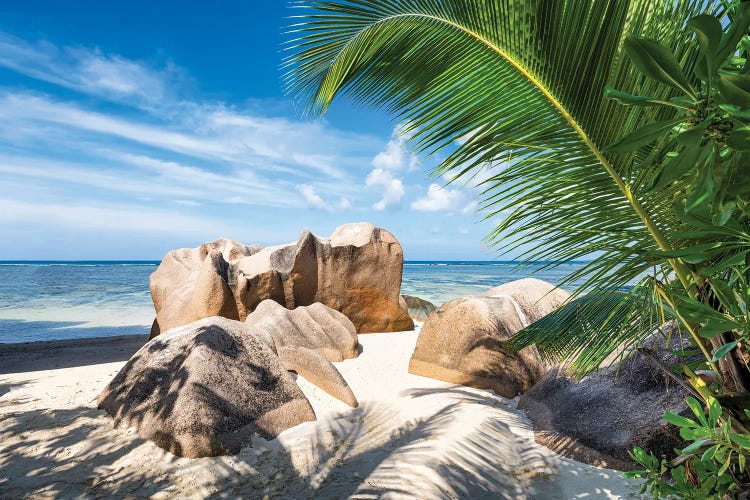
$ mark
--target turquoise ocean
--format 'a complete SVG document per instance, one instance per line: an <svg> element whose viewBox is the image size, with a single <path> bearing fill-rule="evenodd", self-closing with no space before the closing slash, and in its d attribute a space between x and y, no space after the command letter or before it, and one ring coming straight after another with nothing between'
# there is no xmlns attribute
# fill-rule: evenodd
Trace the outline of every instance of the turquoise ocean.
<svg viewBox="0 0 750 500"><path fill-rule="evenodd" d="M148 289L149 275L158 267L158 262L122 262L0 262L0 343L86 338L148 333L154 314ZM558 285L565 276L584 265L581 263L566 263L546 270L543 263L520 265L516 262L458 262L414 261L404 263L402 293L418 296L439 305L458 297L480 293L498 285L531 275Z"/></svg>

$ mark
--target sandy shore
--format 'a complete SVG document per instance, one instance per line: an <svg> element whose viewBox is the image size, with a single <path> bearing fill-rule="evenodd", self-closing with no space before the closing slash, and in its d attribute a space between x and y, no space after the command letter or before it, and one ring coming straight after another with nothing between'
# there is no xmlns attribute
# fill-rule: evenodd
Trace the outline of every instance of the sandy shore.
<svg viewBox="0 0 750 500"><path fill-rule="evenodd" d="M418 333L406 333L361 335L362 354L358 358L336 364L362 404L353 410L300 378L299 383L315 409L318 420L288 430L271 442L259 438L235 456L191 460L177 458L138 437L134 429L113 429L111 418L94 406L97 394L145 339L140 336L10 345L0 345L0 498L93 497L201 498L211 496L255 498L357 497L422 498L518 498L563 499L634 498L639 484L622 479L619 472L591 467L558 456L535 443L529 422L511 401L487 391L470 389L407 374L407 367Z"/></svg>

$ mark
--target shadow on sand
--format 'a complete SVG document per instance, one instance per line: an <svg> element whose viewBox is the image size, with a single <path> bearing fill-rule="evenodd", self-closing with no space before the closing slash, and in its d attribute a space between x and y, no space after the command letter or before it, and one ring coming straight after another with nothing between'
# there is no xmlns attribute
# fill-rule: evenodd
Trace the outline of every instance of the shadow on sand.
<svg viewBox="0 0 750 500"><path fill-rule="evenodd" d="M401 396L417 399L431 410L415 418L404 418L398 401L365 401L357 408L327 416L293 429L280 439L269 441L255 440L253 446L243 448L238 455L182 460L137 437L132 431L113 429L112 420L103 412L90 407L25 410L21 408L0 414L0 498L41 497L85 497L104 498L147 497L158 493L167 498L183 496L262 498L375 498L390 495L423 498L572 498L602 498L607 471L592 478L591 469L577 463L568 464L563 472L587 477L574 492L564 491L554 477L559 472L560 458L537 447L530 438L517 435L512 429L522 417L504 398L459 387L408 390ZM494 412L476 411L489 405L500 410ZM164 406L172 400L165 396Z"/></svg>
<svg viewBox="0 0 750 500"><path fill-rule="evenodd" d="M3 337L13 338L14 328L32 329L39 337L60 335L61 330L72 336L81 337L72 339L13 343L0 343L0 374L17 373L123 361L128 359L148 341L147 328L141 325L136 325L117 327L89 327L74 328L84 323L68 322L54 322L42 321L28 322L13 320L0 320L0 332L4 332ZM91 345L96 345L97 349L91 349ZM119 336L112 336L112 333L119 333Z"/></svg>

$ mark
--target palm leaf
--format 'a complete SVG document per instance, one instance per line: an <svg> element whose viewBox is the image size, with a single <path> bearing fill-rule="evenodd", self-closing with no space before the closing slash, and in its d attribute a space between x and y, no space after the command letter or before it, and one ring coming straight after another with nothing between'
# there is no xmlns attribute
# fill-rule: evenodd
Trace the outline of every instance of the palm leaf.
<svg viewBox="0 0 750 500"><path fill-rule="evenodd" d="M688 19L705 11L723 14L723 2L655 0L344 0L298 2L299 21L291 26L286 81L288 91L303 100L307 110L314 115L322 114L340 94L356 102L387 108L405 127L414 147L425 153L448 152L435 174L451 174L456 180L484 177L489 166L495 166L481 185L482 210L497 224L487 241L501 252L531 260L562 261L588 258L593 254L596 258L569 279L587 278L575 296L585 292L601 294L614 292L654 269L658 280L667 280L673 271L686 280L688 268L680 259L644 258L686 244L669 236L683 224L673 216L671 201L681 182L654 189L653 152L663 150L661 143L629 155L605 155L601 148L646 123L673 118L678 111L664 107L624 106L604 97L605 85L665 102L673 96L671 89L646 79L634 69L621 48L626 35L632 34L659 39L675 54L682 67L692 68L696 46L684 29ZM623 339L612 321L598 333L602 345L580 367L594 369ZM543 346L555 355L580 354L586 343L569 328L559 343ZM590 300L589 310L608 307L608 302ZM538 327L521 333L528 340L540 334Z"/></svg>
<svg viewBox="0 0 750 500"><path fill-rule="evenodd" d="M572 374L581 376L590 371L592 366L598 366L613 354L613 344L617 349L617 359L624 359L635 352L634 347L665 323L673 314L672 310L657 297L651 278L647 278L628 291L616 291L594 292L573 299L554 312L527 327L524 335L514 337L506 346L511 349L519 350L533 343L537 345L544 361L551 365L571 358L568 368Z"/></svg>

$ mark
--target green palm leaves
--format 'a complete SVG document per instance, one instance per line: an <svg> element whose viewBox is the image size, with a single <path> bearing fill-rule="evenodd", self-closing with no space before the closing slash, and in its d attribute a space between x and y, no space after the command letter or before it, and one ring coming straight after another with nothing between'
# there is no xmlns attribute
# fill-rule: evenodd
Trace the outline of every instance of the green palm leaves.
<svg viewBox="0 0 750 500"><path fill-rule="evenodd" d="M679 258L668 257L681 244L671 235L685 224L672 213L673 199L684 186L679 182L657 183L658 170L640 167L651 154L658 154L665 139L650 139L634 153L604 154L603 147L653 122L678 123L678 111L675 107L624 106L604 94L608 83L621 102L642 95L661 103L692 87L692 81L670 81L671 86L644 77L624 54L623 45L627 35L659 39L680 67L690 70L696 63L696 43L684 34L688 20L706 11L723 14L722 2L630 0L343 0L299 2L300 21L292 26L286 83L289 92L303 99L311 114L322 114L337 96L388 109L403 123L417 150L448 155L435 172L460 179L481 178L482 208L498 224L487 240L502 252L520 253L528 260L561 261L597 257L571 280L586 275L583 296L520 343L535 341L550 356L578 355L581 372L594 368L623 341L633 343L651 331L632 325L653 326L663 319L664 306L656 296L654 282L668 280L673 273L688 275L687 265ZM646 275L652 275L630 294L619 290Z"/></svg>

